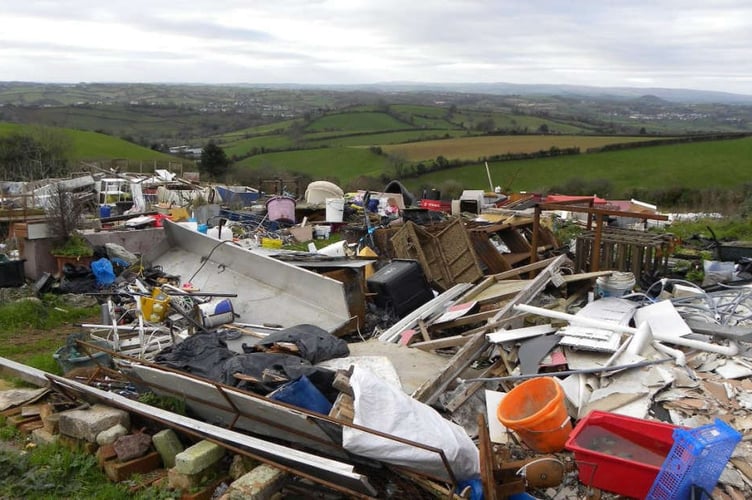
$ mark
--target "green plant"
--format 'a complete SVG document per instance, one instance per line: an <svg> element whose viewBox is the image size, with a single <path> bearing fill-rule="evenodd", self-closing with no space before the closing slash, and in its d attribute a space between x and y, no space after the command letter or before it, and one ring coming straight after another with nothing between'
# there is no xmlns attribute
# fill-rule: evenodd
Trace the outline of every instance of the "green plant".
<svg viewBox="0 0 752 500"><path fill-rule="evenodd" d="M0 450L0 498L28 498L41 499L80 498L125 500L130 499L175 498L174 493L152 487L134 494L125 486L111 483L98 467L94 456L74 451L61 445L45 445L31 448L27 451L21 451L10 448Z"/></svg>
<svg viewBox="0 0 752 500"><path fill-rule="evenodd" d="M77 232L73 232L58 246L54 247L52 251L53 255L73 257L87 257L93 255L93 249L86 239Z"/></svg>
<svg viewBox="0 0 752 500"><path fill-rule="evenodd" d="M145 392L139 396L138 401L142 403L157 407L168 411L182 415L186 415L185 400L167 396L160 396L152 392Z"/></svg>

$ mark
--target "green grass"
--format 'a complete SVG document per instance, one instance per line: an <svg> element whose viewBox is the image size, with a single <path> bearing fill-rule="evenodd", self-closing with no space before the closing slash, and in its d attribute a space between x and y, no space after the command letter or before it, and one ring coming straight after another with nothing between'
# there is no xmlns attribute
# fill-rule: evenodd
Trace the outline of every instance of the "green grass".
<svg viewBox="0 0 752 500"><path fill-rule="evenodd" d="M617 193L636 188L653 189L660 187L687 187L691 188L720 187L736 187L749 177L749 160L752 156L752 138L740 139L659 146L611 152L531 160L502 162L489 162L493 183L514 191L545 191L551 186L573 179L597 180L606 179L612 183ZM488 181L483 163L449 169L406 180L407 187L414 188L424 185L438 185L449 180L458 180L467 188L487 187Z"/></svg>
<svg viewBox="0 0 752 500"><path fill-rule="evenodd" d="M16 360L46 371L57 372L56 364L52 356L57 349L64 344L66 339L64 334L56 335L54 329L96 316L100 307L76 307L65 304L59 296L47 295L41 300L33 298L19 300L0 305L0 356Z"/></svg>
<svg viewBox="0 0 752 500"><path fill-rule="evenodd" d="M124 140L101 133L78 130L53 128L53 130L61 131L70 137L71 143L70 159L76 162L81 161L125 158L136 161L151 161L155 160L163 162L168 161L179 163L180 159ZM34 126L21 125L4 122L0 122L0 135L7 135L15 133L28 134L34 134Z"/></svg>
<svg viewBox="0 0 752 500"><path fill-rule="evenodd" d="M719 241L752 241L752 222L748 218L736 217L727 217L729 218L717 219L705 218L694 221L681 221L673 223L665 229L676 236L681 240L687 240L693 236L699 236L708 240L712 239L712 234L708 227L710 227Z"/></svg>
<svg viewBox="0 0 752 500"><path fill-rule="evenodd" d="M269 136L262 136L239 140L229 143L220 144L228 156L242 156L248 154L253 148L280 149L289 148L293 146L293 142L289 137L282 135L273 135Z"/></svg>
<svg viewBox="0 0 752 500"><path fill-rule="evenodd" d="M306 129L307 132L340 131L355 132L378 131L383 131L410 128L409 124L400 121L385 113L373 112L350 112L327 115L313 121Z"/></svg>
<svg viewBox="0 0 752 500"><path fill-rule="evenodd" d="M354 146L367 147L376 145L380 146L427 140L433 140L447 136L452 137L463 137L467 135L467 131L459 130L428 129L426 130L402 131L398 132L387 132L349 136L338 137L334 137L330 134L321 134L323 138L318 140L306 134L306 142L313 145L327 145L331 147L347 147Z"/></svg>
<svg viewBox="0 0 752 500"><path fill-rule="evenodd" d="M276 121L273 123L243 129L210 137L219 143L230 143L241 140L251 138L254 136L267 136L287 129L298 120L284 120L280 121Z"/></svg>
<svg viewBox="0 0 752 500"><path fill-rule="evenodd" d="M133 493L129 491L127 482L120 484L112 483L99 468L95 456L72 450L62 445L42 445L22 452L13 450L0 450L0 498L32 498L42 500L50 500L80 498L108 500L134 500L179 498L179 493L153 487Z"/></svg>
<svg viewBox="0 0 752 500"><path fill-rule="evenodd" d="M321 149L273 153L253 156L238 163L241 167L253 169L263 167L271 167L284 171L304 172L316 179L336 179L343 184L356 177L364 175L377 177L391 168L387 159L383 156L376 155L367 149L355 148L323 148Z"/></svg>

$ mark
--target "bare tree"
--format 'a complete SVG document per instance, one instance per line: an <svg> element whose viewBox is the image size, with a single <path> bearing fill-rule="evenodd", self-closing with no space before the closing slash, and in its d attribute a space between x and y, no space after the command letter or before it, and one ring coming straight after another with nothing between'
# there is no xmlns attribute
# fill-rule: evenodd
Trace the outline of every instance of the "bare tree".
<svg viewBox="0 0 752 500"><path fill-rule="evenodd" d="M72 191L66 189L56 182L51 190L46 207L46 210L49 221L49 229L53 237L58 243L62 243L69 239L76 229L84 210L84 203L81 202Z"/></svg>

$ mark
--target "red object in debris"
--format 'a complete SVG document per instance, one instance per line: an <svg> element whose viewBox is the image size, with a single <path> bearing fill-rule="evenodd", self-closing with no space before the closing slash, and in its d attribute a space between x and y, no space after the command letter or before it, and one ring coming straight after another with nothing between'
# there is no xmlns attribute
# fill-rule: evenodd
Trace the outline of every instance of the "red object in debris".
<svg viewBox="0 0 752 500"><path fill-rule="evenodd" d="M673 445L673 431L680 427L666 423L636 418L594 410L578 422L565 444L565 449L572 451L578 468L579 481L584 484L632 498L644 498L648 493Z"/></svg>
<svg viewBox="0 0 752 500"><path fill-rule="evenodd" d="M447 202L439 200L421 199L419 202L419 207L433 211L451 212L451 202Z"/></svg>
<svg viewBox="0 0 752 500"><path fill-rule="evenodd" d="M163 221L166 219L172 220L172 217L169 215L157 213L158 214L153 215L154 219L155 219L154 223L154 227L163 227Z"/></svg>

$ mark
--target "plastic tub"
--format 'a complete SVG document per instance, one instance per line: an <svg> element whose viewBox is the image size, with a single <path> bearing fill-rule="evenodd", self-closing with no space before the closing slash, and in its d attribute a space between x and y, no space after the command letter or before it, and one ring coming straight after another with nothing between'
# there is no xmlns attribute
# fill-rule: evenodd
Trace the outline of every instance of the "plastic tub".
<svg viewBox="0 0 752 500"><path fill-rule="evenodd" d="M665 459L673 445L673 432L680 427L671 424L619 415L613 413L598 411L592 411L576 425L565 445L566 449L573 452L579 475L579 481L587 486L591 486L632 498L645 498L657 476Z"/></svg>
<svg viewBox="0 0 752 500"><path fill-rule="evenodd" d="M267 214L269 221L284 221L292 223L295 223L295 211L296 203L293 198L282 196L271 197L266 203Z"/></svg>
<svg viewBox="0 0 752 500"><path fill-rule="evenodd" d="M344 206L345 202L344 198L327 198L325 204L326 210L325 208L326 220L328 222L342 222L344 213Z"/></svg>
<svg viewBox="0 0 752 500"><path fill-rule="evenodd" d="M515 431L527 446L536 452L545 453L562 451L572 429L571 421L566 409L563 390L554 377L542 377L525 381L510 391L504 398L497 408L497 418L504 426Z"/></svg>
<svg viewBox="0 0 752 500"><path fill-rule="evenodd" d="M53 357L63 373L67 373L76 368L81 368L99 366L112 367L112 358L108 353L101 351L92 351L91 355L79 350L73 345L65 345L56 350ZM109 349L112 346L103 341L87 339L87 342Z"/></svg>
<svg viewBox="0 0 752 500"><path fill-rule="evenodd" d="M603 276L596 279L596 296L601 298L606 297L621 297L631 292L635 285L636 281L634 274L630 272L615 272L608 276Z"/></svg>
<svg viewBox="0 0 752 500"><path fill-rule="evenodd" d="M306 376L302 376L298 379L288 383L276 390L268 396L271 399L284 402L323 414L327 414L331 411L332 405L316 387L310 381Z"/></svg>

